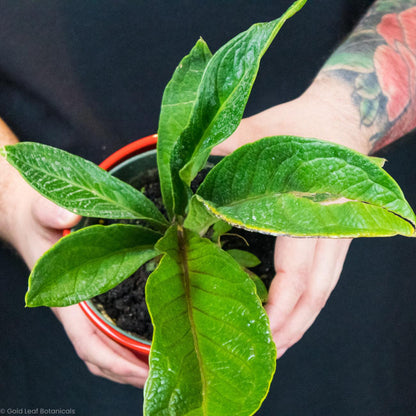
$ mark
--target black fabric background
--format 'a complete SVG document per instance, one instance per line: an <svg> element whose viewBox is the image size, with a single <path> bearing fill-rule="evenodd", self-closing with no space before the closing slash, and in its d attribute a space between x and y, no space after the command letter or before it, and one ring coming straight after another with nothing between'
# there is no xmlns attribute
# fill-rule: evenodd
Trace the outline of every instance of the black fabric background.
<svg viewBox="0 0 416 416"><path fill-rule="evenodd" d="M213 51L234 35L257 21L270 20L280 15L291 0L179 1L57 1L1 0L0 5L0 114L23 140L34 140L56 145L98 162L129 141L155 132L163 88L181 57L186 54L201 34ZM288 416L406 416L416 414L416 316L414 302L416 294L414 240L397 237L389 239L361 239L353 242L340 282L317 321L300 342L280 360L270 394L258 414ZM80 416L128 416L141 413L142 393L131 387L118 385L90 375L76 355L61 326L46 308L24 309L24 300L28 271L18 257L6 246L0 250L0 408L73 408ZM247 109L247 115L296 97L307 87L327 57L352 28L372 1L339 1L311 0L300 14L287 23L265 57ZM415 167L416 141L413 133L381 153L390 161L385 167L399 182L412 206L416 207Z"/></svg>

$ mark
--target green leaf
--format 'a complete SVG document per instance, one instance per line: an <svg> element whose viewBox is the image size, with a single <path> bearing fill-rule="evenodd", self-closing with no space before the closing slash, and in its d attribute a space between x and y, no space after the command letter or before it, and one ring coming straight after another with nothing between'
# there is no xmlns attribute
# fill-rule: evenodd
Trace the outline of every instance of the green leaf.
<svg viewBox="0 0 416 416"><path fill-rule="evenodd" d="M142 219L166 229L167 221L151 201L140 192L131 186L113 176L93 163L59 149L37 143L23 142L10 146L5 146L0 152L20 173L25 180L36 190L44 196L58 205L76 214L89 217L124 219Z"/></svg>
<svg viewBox="0 0 416 416"><path fill-rule="evenodd" d="M202 236L205 234L210 226L220 221L222 222L209 211L204 205L204 204L194 197L192 197L189 204L189 211L185 219L184 224L185 227L197 233Z"/></svg>
<svg viewBox="0 0 416 416"><path fill-rule="evenodd" d="M243 269L254 283L256 287L256 292L262 303L266 303L268 298L268 292L266 287L261 278L254 273L250 270L247 269L250 268L255 267L261 263L257 256L247 251L236 249L232 249L225 251L230 255L231 255L234 259Z"/></svg>
<svg viewBox="0 0 416 416"><path fill-rule="evenodd" d="M144 415L213 415L218 416L251 415L256 411L267 393L275 368L276 354L267 316L256 294L255 285L235 261L215 244L186 229L171 227L156 247L165 254L155 272L150 276L146 288L146 298L154 327L154 334L150 356L150 373L145 388Z"/></svg>
<svg viewBox="0 0 416 416"><path fill-rule="evenodd" d="M247 251L236 249L231 249L226 251L227 253L233 257L233 258L241 267L248 268L254 267L260 264L262 262L254 254Z"/></svg>
<svg viewBox="0 0 416 416"><path fill-rule="evenodd" d="M213 213L229 223L245 228L275 235L353 237L366 236L413 235L415 226L415 216L397 183L374 160L342 146L320 140L286 136L278 136L263 139L244 146L225 158L211 170L197 192L205 204ZM340 197L348 201L339 201Z"/></svg>
<svg viewBox="0 0 416 416"><path fill-rule="evenodd" d="M266 287L264 283L261 279L261 278L251 271L250 270L246 270L246 271L248 275L254 283L256 287L257 296L258 296L260 300L263 304L267 303L268 299L268 292Z"/></svg>
<svg viewBox="0 0 416 416"><path fill-rule="evenodd" d="M216 243L219 242L221 236L225 234L232 229L232 226L226 222L221 220L218 220L213 226L213 233L210 240Z"/></svg>
<svg viewBox="0 0 416 416"><path fill-rule="evenodd" d="M370 161L371 160L381 168L385 165L386 161L386 160L387 159L378 157L370 156L369 157Z"/></svg>
<svg viewBox="0 0 416 416"><path fill-rule="evenodd" d="M182 132L188 124L191 112L194 106L198 87L199 86L206 66L212 55L204 41L200 38L191 51L181 62L175 71L171 80L167 85L163 97L159 122L157 151L158 167L162 194L165 206L171 218L173 215L173 195L174 189L172 181L170 160L173 148ZM178 191L182 190L181 186Z"/></svg>
<svg viewBox="0 0 416 416"><path fill-rule="evenodd" d="M244 32L238 35L216 52L209 62L203 76L188 127L183 132L174 149L172 160L172 174L178 187L180 186L179 177L188 185L200 169L204 166L212 148L230 136L240 123L251 89L258 71L261 58L284 23L289 18L302 8L307 0L297 0L279 19L266 23L257 23ZM185 208L179 200L175 213L182 214Z"/></svg>
<svg viewBox="0 0 416 416"><path fill-rule="evenodd" d="M72 233L60 240L38 260L29 278L29 287L26 297L26 304L31 307L40 306L67 306L93 297L109 290L130 276L143 264L159 254L153 246L162 235L149 229L140 226L116 224L109 226L94 225Z"/></svg>

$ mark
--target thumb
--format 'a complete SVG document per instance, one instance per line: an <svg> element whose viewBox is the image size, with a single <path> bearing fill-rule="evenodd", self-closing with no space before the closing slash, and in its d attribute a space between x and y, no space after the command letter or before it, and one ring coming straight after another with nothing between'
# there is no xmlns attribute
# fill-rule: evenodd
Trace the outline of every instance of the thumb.
<svg viewBox="0 0 416 416"><path fill-rule="evenodd" d="M81 217L77 215L72 213L48 200L42 196L38 195L33 202L32 207L32 214L34 219L42 226L48 228L60 230L73 227L80 221Z"/></svg>

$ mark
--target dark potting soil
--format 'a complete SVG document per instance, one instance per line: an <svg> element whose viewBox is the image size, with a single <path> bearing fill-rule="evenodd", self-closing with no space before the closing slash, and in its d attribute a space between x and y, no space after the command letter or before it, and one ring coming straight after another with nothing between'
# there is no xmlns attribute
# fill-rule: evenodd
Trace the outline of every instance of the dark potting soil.
<svg viewBox="0 0 416 416"><path fill-rule="evenodd" d="M145 287L147 279L158 263L152 260L139 268L133 275L111 290L94 298L93 301L100 311L104 310L107 315L122 329L135 334L150 341L153 334L153 329L145 300ZM234 227L230 232L221 237L222 246L225 250L234 249L246 250L254 254L260 259L261 263L251 270L260 277L268 289L274 274L274 267L273 258L275 237L239 229ZM149 183L139 189L155 203L157 207L163 211L161 192L156 170L150 174L151 176ZM194 192L210 169L206 169L200 173L191 185Z"/></svg>

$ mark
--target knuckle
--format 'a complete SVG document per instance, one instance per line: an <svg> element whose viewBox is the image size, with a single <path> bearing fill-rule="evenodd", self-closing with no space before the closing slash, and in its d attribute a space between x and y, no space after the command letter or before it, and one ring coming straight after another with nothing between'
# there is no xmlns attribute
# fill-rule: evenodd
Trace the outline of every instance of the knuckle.
<svg viewBox="0 0 416 416"><path fill-rule="evenodd" d="M90 373L94 375L95 376L102 376L102 374L98 367L91 365L87 363L86 365Z"/></svg>
<svg viewBox="0 0 416 416"><path fill-rule="evenodd" d="M307 285L307 277L306 272L301 272L292 277L292 286L295 293L299 295L305 292Z"/></svg>
<svg viewBox="0 0 416 416"><path fill-rule="evenodd" d="M294 335L292 339L291 338L290 346L292 346L300 341L303 337L304 333L300 333L295 335Z"/></svg>
<svg viewBox="0 0 416 416"><path fill-rule="evenodd" d="M327 300L327 296L325 292L320 292L309 296L308 303L311 309L316 311L320 311L325 307Z"/></svg>
<svg viewBox="0 0 416 416"><path fill-rule="evenodd" d="M86 360L87 362L88 356L88 355L84 349L80 348L76 348L76 352L78 356L81 360L85 362Z"/></svg>
<svg viewBox="0 0 416 416"><path fill-rule="evenodd" d="M306 290L308 278L309 274L307 270L302 268L295 270L291 271L283 268L280 268L275 271L278 279L287 281L294 293L298 294L302 294Z"/></svg>
<svg viewBox="0 0 416 416"><path fill-rule="evenodd" d="M112 374L122 378L126 378L134 376L133 372L128 366L119 364L112 364L108 369L108 371Z"/></svg>

